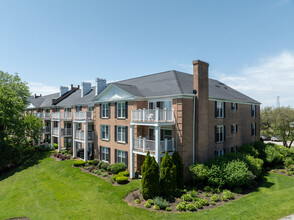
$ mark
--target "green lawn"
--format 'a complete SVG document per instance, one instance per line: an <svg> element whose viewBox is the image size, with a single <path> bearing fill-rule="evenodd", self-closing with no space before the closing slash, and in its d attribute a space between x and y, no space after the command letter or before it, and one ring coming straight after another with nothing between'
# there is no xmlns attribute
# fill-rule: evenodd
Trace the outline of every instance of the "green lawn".
<svg viewBox="0 0 294 220"><path fill-rule="evenodd" d="M194 213L167 213L144 210L134 207L129 207L123 200L124 196L129 192L139 187L139 180L133 181L129 184L121 186L113 186L109 183L95 176L83 172L77 168L71 168L73 161L66 161L56 162L51 158L41 159L39 164L23 169L17 169L0 178L0 219L24 216L34 219L121 219L197 219L276 219L294 213L294 178L277 174L271 173L266 177L266 183L256 191L247 196L217 208L205 211L198 211Z"/></svg>

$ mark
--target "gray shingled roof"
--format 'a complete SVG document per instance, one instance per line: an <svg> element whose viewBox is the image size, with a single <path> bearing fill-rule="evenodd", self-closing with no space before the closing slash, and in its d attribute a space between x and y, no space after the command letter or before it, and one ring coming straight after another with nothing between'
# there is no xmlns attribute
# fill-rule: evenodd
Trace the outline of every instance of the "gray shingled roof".
<svg viewBox="0 0 294 220"><path fill-rule="evenodd" d="M173 70L170 71L154 74L144 76L116 82L110 83L137 97L150 97L171 95L188 94L193 94L193 75L191 74L181 72ZM241 93L222 83L217 80L209 79L209 97L212 98L251 103L260 104L259 102ZM74 92L55 106L59 107L63 107L77 105L87 105L92 103L92 101L95 97L95 87L92 87L90 92L83 97L81 97L81 89ZM37 98L33 98L30 100L35 107L39 108L52 107L52 99L58 98L59 94L58 92L53 94Z"/></svg>

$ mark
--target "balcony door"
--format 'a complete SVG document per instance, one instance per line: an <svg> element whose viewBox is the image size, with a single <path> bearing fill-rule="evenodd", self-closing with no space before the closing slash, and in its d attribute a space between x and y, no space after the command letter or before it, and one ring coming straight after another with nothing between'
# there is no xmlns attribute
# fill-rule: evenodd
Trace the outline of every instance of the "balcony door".
<svg viewBox="0 0 294 220"><path fill-rule="evenodd" d="M171 138L172 140L172 129L170 128L161 128L160 133L161 133L160 136L161 141L165 140L166 139L170 140ZM148 139L153 140L155 140L155 131L153 127L150 127L148 130Z"/></svg>
<svg viewBox="0 0 294 220"><path fill-rule="evenodd" d="M149 102L149 109L156 109L156 108L160 109L164 109L164 108L168 109L172 109L172 101L155 101L153 102Z"/></svg>

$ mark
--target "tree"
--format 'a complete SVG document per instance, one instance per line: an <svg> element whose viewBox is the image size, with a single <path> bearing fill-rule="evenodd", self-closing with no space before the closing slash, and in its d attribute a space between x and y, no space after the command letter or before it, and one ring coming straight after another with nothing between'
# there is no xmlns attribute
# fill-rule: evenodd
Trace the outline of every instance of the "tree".
<svg viewBox="0 0 294 220"><path fill-rule="evenodd" d="M145 160L141 168L142 177L141 182L141 191L144 199L152 199L156 196L158 196L160 192L159 177L159 167L154 157L150 158L150 153L148 152L146 156Z"/></svg>
<svg viewBox="0 0 294 220"><path fill-rule="evenodd" d="M172 156L172 161L175 165L176 167L176 175L177 183L177 187L180 188L183 186L184 174L184 166L182 162L181 158L178 152L176 151L175 151Z"/></svg>
<svg viewBox="0 0 294 220"><path fill-rule="evenodd" d="M165 152L165 154L163 158L162 159L160 170L160 184L162 193L164 196L171 197L174 193L176 189L177 185L177 178L176 167L172 160L171 156L168 155L168 152Z"/></svg>
<svg viewBox="0 0 294 220"><path fill-rule="evenodd" d="M282 107L278 108L266 107L261 111L261 126L262 134L264 134L270 136L278 136L283 141L283 145L290 148L294 140L294 109L290 107ZM290 144L288 144L288 141L290 141Z"/></svg>
<svg viewBox="0 0 294 220"><path fill-rule="evenodd" d="M39 131L40 131L42 125L41 120L36 118L31 115L25 115L24 113L29 102L29 95L30 97L29 89L26 83L21 81L20 77L16 74L12 75L0 71L0 153L0 168L4 166L9 163L22 162L18 160L20 160L22 153L28 145L26 141L27 136L30 135L32 139L37 140Z"/></svg>

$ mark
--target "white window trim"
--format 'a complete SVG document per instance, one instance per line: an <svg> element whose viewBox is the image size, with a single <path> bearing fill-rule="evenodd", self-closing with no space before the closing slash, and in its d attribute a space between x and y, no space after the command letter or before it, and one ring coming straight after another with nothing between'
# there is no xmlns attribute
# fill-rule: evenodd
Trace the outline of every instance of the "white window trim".
<svg viewBox="0 0 294 220"><path fill-rule="evenodd" d="M218 141L215 143L223 143L224 141L224 125L221 125L217 126L217 132L216 133L217 137L219 136L217 135L218 133L219 128L222 128L222 141Z"/></svg>
<svg viewBox="0 0 294 220"><path fill-rule="evenodd" d="M252 117L253 118L257 117L256 116L256 107L255 106L257 105L251 105L251 111L255 112L254 113Z"/></svg>
<svg viewBox="0 0 294 220"><path fill-rule="evenodd" d="M257 124L253 123L251 125L251 136L256 136L256 125ZM253 134L252 135L252 130L254 130Z"/></svg>
<svg viewBox="0 0 294 220"><path fill-rule="evenodd" d="M126 135L126 130L125 126L117 126L117 132L116 130L117 134L117 142L120 143L126 143L125 137ZM119 139L119 132L118 131L120 127L121 129L121 133L120 138L123 139L124 139L124 141L120 140ZM122 131L123 129L124 131L125 132Z"/></svg>
<svg viewBox="0 0 294 220"><path fill-rule="evenodd" d="M123 159L126 160L126 152L125 154L126 151L116 149L117 153L116 154L117 159L116 157L116 163L123 163L121 162L125 163L127 162L123 161ZM119 157L119 152L121 152L121 154ZM119 161L119 158L121 158L121 161Z"/></svg>
<svg viewBox="0 0 294 220"><path fill-rule="evenodd" d="M117 102L117 118L120 119L125 119L126 117L126 102ZM125 113L124 116L119 116L119 103L120 105L124 104L124 108L121 107L120 110L121 108L121 115L123 112L123 108Z"/></svg>
<svg viewBox="0 0 294 220"><path fill-rule="evenodd" d="M102 152L102 158L101 159L102 161L110 163L111 162L103 159L102 159L105 153L105 158L107 158L107 155L110 154L110 148L101 146L102 150L101 148ZM104 150L108 152L107 153L105 152L104 151Z"/></svg>
<svg viewBox="0 0 294 220"><path fill-rule="evenodd" d="M233 109L233 111L237 111L237 103L232 103L233 107L232 111Z"/></svg>
<svg viewBox="0 0 294 220"><path fill-rule="evenodd" d="M108 125L101 125L102 132L101 130L102 135L101 139L105 141L109 141L110 139L110 126ZM108 136L108 138L103 138L103 135L104 129L105 127L105 132L105 136ZM108 132L106 132L107 131L106 127L107 128L108 126Z"/></svg>
<svg viewBox="0 0 294 220"><path fill-rule="evenodd" d="M216 109L218 114L216 115L218 115L217 118L224 118L224 102L217 101L217 108ZM219 104L220 106L222 108L219 108ZM220 114L221 111L222 114Z"/></svg>
<svg viewBox="0 0 294 220"><path fill-rule="evenodd" d="M237 124L233 124L232 127L233 125L233 129L232 133L235 134L237 133Z"/></svg>
<svg viewBox="0 0 294 220"><path fill-rule="evenodd" d="M102 118L109 118L109 117L110 113L109 115L110 110L109 105L108 103L102 103ZM104 117L104 112L105 114L106 115L108 116L105 116ZM106 113L108 113L107 115Z"/></svg>

